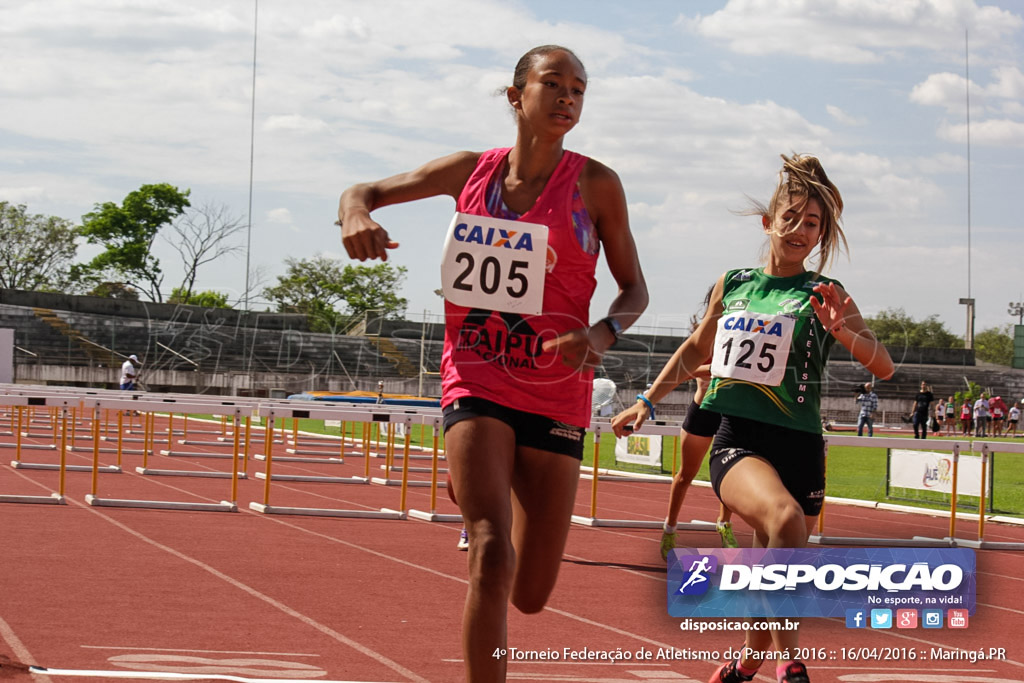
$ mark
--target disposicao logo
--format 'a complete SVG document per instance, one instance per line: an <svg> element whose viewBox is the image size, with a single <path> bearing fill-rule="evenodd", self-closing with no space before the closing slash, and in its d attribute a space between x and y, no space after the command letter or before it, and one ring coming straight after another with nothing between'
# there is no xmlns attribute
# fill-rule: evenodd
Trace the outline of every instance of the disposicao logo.
<svg viewBox="0 0 1024 683"><path fill-rule="evenodd" d="M693 548L674 550L669 559L667 585L669 615L683 617L844 617L850 627L859 628L857 613L868 628L893 628L895 609L918 610L940 606L962 610L966 616L974 612L976 581L975 555L972 549L859 548L743 549ZM875 614L890 610L889 627L874 621Z"/></svg>

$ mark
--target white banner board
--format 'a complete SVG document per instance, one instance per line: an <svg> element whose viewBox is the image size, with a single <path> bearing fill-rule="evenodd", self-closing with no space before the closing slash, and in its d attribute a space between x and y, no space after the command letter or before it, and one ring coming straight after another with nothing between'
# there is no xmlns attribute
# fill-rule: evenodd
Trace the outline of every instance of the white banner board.
<svg viewBox="0 0 1024 683"><path fill-rule="evenodd" d="M662 435L633 435L623 438L616 439L615 456L617 462L624 462L661 467Z"/></svg>
<svg viewBox="0 0 1024 683"><path fill-rule="evenodd" d="M949 453L896 449L892 449L890 455L890 486L951 494L953 483L953 455ZM957 473L958 483L958 495L981 496L981 456L960 455ZM990 498L991 490L986 481L986 496Z"/></svg>

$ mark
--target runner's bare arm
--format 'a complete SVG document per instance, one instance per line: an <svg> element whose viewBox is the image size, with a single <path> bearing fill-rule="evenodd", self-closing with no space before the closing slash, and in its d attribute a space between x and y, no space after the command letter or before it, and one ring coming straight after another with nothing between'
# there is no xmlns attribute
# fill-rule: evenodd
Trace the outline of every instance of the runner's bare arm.
<svg viewBox="0 0 1024 683"><path fill-rule="evenodd" d="M391 240L384 228L370 218L370 212L378 208L435 196L446 195L457 198L479 159L480 154L473 152L459 152L429 162L414 170L377 181L354 185L343 192L340 199L338 215L342 230L342 241L349 256L358 260L376 259L387 260L387 250L398 247L398 243Z"/></svg>
<svg viewBox="0 0 1024 683"><path fill-rule="evenodd" d="M651 386L644 394L653 405L663 399L677 386L684 381L702 374L707 367L707 360L712 354L718 321L723 311L722 299L724 288L724 274L717 281L712 291L708 308L696 330L683 342L663 368ZM612 419L611 426L616 435L621 436L631 430L639 430L650 414L646 404L638 400L635 404L621 412Z"/></svg>
<svg viewBox="0 0 1024 683"><path fill-rule="evenodd" d="M594 224L605 253L606 262L618 286L618 293L609 307L607 316L615 318L624 330L637 320L648 304L648 292L639 262L635 244L629 226L625 195L619 178L611 169L590 158L581 174L579 184L582 199ZM566 365L579 369L594 368L600 364L604 354L615 341L614 333L604 323L590 326L587 321L580 321L580 327L571 330L544 344L544 351L557 349Z"/></svg>

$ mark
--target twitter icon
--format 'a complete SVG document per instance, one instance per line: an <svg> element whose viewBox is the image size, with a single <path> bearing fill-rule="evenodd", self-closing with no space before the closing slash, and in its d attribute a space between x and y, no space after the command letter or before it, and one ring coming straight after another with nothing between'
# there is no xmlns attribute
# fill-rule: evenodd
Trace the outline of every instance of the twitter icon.
<svg viewBox="0 0 1024 683"><path fill-rule="evenodd" d="M871 627L877 629L892 629L892 611L889 609L871 609Z"/></svg>

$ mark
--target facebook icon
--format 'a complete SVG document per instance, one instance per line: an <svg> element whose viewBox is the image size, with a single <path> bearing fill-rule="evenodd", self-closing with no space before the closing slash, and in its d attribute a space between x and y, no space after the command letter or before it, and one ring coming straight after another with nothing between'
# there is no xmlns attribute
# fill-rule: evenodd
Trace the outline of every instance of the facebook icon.
<svg viewBox="0 0 1024 683"><path fill-rule="evenodd" d="M866 620L867 622L866 610L860 609L846 609L846 628L866 628Z"/></svg>

